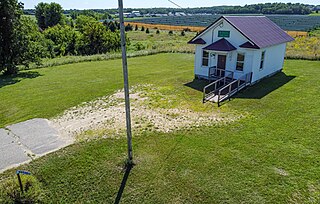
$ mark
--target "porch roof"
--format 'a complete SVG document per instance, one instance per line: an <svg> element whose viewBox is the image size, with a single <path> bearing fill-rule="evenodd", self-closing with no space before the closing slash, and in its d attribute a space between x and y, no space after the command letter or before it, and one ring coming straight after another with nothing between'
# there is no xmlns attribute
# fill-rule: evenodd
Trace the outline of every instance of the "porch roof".
<svg viewBox="0 0 320 204"><path fill-rule="evenodd" d="M227 52L232 51L238 49L234 46L228 41L224 38L221 39L209 45L202 49L206 50L221 51Z"/></svg>

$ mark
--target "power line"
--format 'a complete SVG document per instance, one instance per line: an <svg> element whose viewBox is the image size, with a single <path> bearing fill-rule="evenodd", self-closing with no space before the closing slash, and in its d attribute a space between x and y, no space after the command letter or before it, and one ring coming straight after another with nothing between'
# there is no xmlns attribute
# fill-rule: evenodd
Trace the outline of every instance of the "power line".
<svg viewBox="0 0 320 204"><path fill-rule="evenodd" d="M180 8L184 8L182 7L176 3L171 0L168 0L169 2Z"/></svg>

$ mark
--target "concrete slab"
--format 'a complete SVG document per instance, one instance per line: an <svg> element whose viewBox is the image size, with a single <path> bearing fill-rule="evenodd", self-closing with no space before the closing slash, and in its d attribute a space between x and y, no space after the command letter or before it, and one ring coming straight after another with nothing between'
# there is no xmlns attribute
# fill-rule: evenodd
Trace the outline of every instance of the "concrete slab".
<svg viewBox="0 0 320 204"><path fill-rule="evenodd" d="M0 161L0 171L10 167L12 167L22 163L24 163L31 160L31 158L27 156L21 145L18 144L15 140L13 135L8 131L4 129L0 129L0 156L1 154Z"/></svg>
<svg viewBox="0 0 320 204"><path fill-rule="evenodd" d="M7 127L15 136L19 138L20 142L32 152L38 156L51 152L67 145L67 142L62 139L59 134L56 128L52 127L47 119L34 119L12 125Z"/></svg>

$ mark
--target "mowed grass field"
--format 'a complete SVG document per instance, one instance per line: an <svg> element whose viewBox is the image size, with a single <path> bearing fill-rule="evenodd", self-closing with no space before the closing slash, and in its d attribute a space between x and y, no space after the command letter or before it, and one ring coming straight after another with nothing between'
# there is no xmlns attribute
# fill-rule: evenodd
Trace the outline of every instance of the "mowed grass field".
<svg viewBox="0 0 320 204"><path fill-rule="evenodd" d="M109 61L103 61L80 63L55 67L32 70L20 73L17 77L13 78L0 76L0 99L0 107L4 107L0 111L0 127L3 126L25 120L38 117L43 118L49 118L63 112L65 110L80 103L92 100L102 96L109 95L122 88L123 88L123 80L121 60L111 60ZM193 80L193 55L181 54L163 54L145 57L129 59L130 75L130 85L134 85L143 83L150 84L164 85L169 81L178 86L181 83L187 83ZM188 91L184 86L178 88ZM195 97L194 100L202 100ZM192 98L188 94L186 97ZM199 93L192 93L199 95Z"/></svg>
<svg viewBox="0 0 320 204"><path fill-rule="evenodd" d="M134 157L135 167L128 173L123 171L126 154L126 139L102 139L94 141L78 143L34 161L19 168L31 171L40 182L47 195L45 203L114 203L120 188L123 192L121 199L122 203L320 203L320 122L319 90L320 84L319 61L307 61L289 60L285 62L284 72L246 89L219 108L214 105L201 103L202 93L185 85L193 80L193 55L185 54L160 54L156 55L129 59L130 84L153 84L159 87L172 87L165 93L176 98L175 106L181 106L199 111L217 111L246 113L244 118L230 124L196 128L169 133L143 132L140 136L133 139ZM2 79L0 91L1 102L1 126L36 117L52 117L75 105L113 92L122 87L121 60L105 61L74 64L35 70L23 73L16 79ZM1 175L1 179L15 175L14 170L10 170Z"/></svg>

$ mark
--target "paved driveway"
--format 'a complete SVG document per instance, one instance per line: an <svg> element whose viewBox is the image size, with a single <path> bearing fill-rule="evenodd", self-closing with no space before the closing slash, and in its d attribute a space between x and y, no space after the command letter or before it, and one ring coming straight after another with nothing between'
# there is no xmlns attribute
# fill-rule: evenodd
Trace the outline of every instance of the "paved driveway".
<svg viewBox="0 0 320 204"><path fill-rule="evenodd" d="M51 122L46 119L34 119L8 126L4 129L0 129L0 172L5 170L19 165L30 161L35 158L57 150L68 145L72 143L72 140L61 136L57 129L49 123Z"/></svg>

